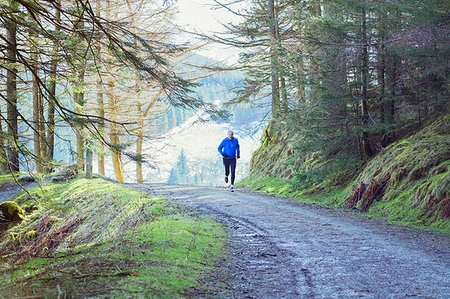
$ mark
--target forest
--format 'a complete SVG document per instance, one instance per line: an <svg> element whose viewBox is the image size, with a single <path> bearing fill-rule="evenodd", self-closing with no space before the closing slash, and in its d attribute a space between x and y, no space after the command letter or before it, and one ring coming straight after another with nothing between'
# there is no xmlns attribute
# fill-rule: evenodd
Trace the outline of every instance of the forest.
<svg viewBox="0 0 450 299"><path fill-rule="evenodd" d="M449 154L448 98L449 6L445 1L254 1L242 14L245 20L241 24L228 26L228 35L216 36L216 40L243 48L240 63L249 69L242 88L238 90L235 102L259 102L270 97L271 119L264 132L261 146L252 156L250 175L242 182L243 186L336 207L342 207L370 213L397 223L448 229L450 215L448 158Z"/></svg>
<svg viewBox="0 0 450 299"><path fill-rule="evenodd" d="M226 101L228 105L248 102L254 107L268 107L271 111L265 118L280 121L290 133L297 149L303 153L320 152L340 167L352 167L368 159L393 142L422 127L426 123L447 113L448 99L448 4L444 1L315 1L215 1L216 6L230 10L242 17L241 24L228 24L224 19L225 33L202 37L208 42L216 42L237 47L241 52L238 65L230 68L245 70L247 76L233 88L234 96ZM171 119L171 107L205 111L216 117L224 116L224 111L192 92L200 79L226 68L213 65L206 69L181 66L195 46L176 43L174 37L181 32L171 20L176 12L171 1L147 3L140 1L99 1L2 1L2 47L1 158L0 173L15 172L20 168L39 173L49 173L59 164L55 156L55 147L76 159L78 170L85 171L86 157L97 156L98 173L104 174L105 155L111 159L117 181L123 181L120 159L128 157L136 161L136 177L142 183L143 140L152 140ZM234 11L239 2L246 4Z"/></svg>
<svg viewBox="0 0 450 299"><path fill-rule="evenodd" d="M172 4L164 1L151 3L144 1L100 1L3 1L1 5L2 15L2 43L1 160L0 173L13 173L20 170L36 173L49 173L61 164L55 157L55 150L75 158L78 170L92 172L92 152L98 157L98 173L105 174L105 155L112 160L116 180L123 181L122 156L128 156L136 162L136 175L142 183L143 143L144 139L156 138L158 127L167 125L172 117L171 108L181 108L204 111L212 116L221 117L225 111L192 95L192 89L197 86L198 75L192 69L182 76L180 67L175 71L175 62L182 64L191 49L173 41L178 28L170 22L175 12Z"/></svg>
<svg viewBox="0 0 450 299"><path fill-rule="evenodd" d="M450 226L450 144L449 109L450 2L442 0L212 0L205 4L212 16L225 11L231 19L218 19L223 31L204 31L178 25L179 0L0 0L0 298L61 297L267 297L364 297L445 296L448 250ZM235 186L224 183L222 159L216 149L228 130L234 130L242 149ZM237 61L230 63L216 46L227 47L240 55ZM413 290L409 280L422 283ZM404 259L414 257L414 265ZM343 279L357 275L360 279Z"/></svg>
<svg viewBox="0 0 450 299"><path fill-rule="evenodd" d="M245 19L241 24L229 26L229 35L219 36L218 40L243 48L240 63L249 69L242 88L238 91L235 101L257 102L271 97L271 117L285 124L286 129L295 135L296 147L303 152L321 152L326 156L352 163L356 160L367 160L394 141L423 126L426 122L447 114L448 102L448 36L449 30L448 3L443 1L254 1L242 14Z"/></svg>

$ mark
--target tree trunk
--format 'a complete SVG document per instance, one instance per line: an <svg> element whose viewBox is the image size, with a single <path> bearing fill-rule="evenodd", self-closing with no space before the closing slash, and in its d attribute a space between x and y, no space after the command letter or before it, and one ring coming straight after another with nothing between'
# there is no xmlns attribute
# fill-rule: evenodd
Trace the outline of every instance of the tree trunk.
<svg viewBox="0 0 450 299"><path fill-rule="evenodd" d="M77 57L76 69L74 69L74 73L76 74L76 78L74 94L75 111L82 113L84 104L84 94L83 87L85 72L85 66L86 61L84 57ZM77 124L76 129L76 137L77 159L77 164L78 170L84 171L85 167L85 163L84 142L85 142L84 135L83 125ZM84 30L83 14L81 14L78 19L75 26L75 30L80 31Z"/></svg>
<svg viewBox="0 0 450 299"><path fill-rule="evenodd" d="M286 88L286 84L285 79L282 75L280 78L280 85L282 101L282 111L285 115L288 111L289 107L288 98L288 94Z"/></svg>
<svg viewBox="0 0 450 299"><path fill-rule="evenodd" d="M103 118L99 120L99 133L100 133L102 137L104 137L105 125L104 119L103 119L105 115L103 98L102 81L100 75L97 80L97 96L98 112L98 116ZM101 151L98 155L98 172L102 174L103 175L105 175L105 166L104 149L104 145L103 140L100 140Z"/></svg>
<svg viewBox="0 0 450 299"><path fill-rule="evenodd" d="M4 136L5 132L3 132L3 120L4 119L0 118L0 132L1 136L0 141L0 174L4 174L7 173L8 169L6 152L5 145L5 140ZM0 116L2 112L0 106Z"/></svg>
<svg viewBox="0 0 450 299"><path fill-rule="evenodd" d="M108 63L106 66L108 74L108 91L109 89L108 98L108 105L111 112L110 133L110 141L112 148L112 159L116 180L120 182L124 182L123 176L120 157L120 150L119 146L120 144L120 140L118 126L115 122L118 118L117 103L116 98L114 94L114 87L115 89L114 79L111 75L114 71L112 66ZM110 16L111 8L111 4L110 0L106 0L106 19L111 21L111 14Z"/></svg>
<svg viewBox="0 0 450 299"><path fill-rule="evenodd" d="M41 154L41 150L40 121L40 109L41 111L40 103L40 99L41 95L37 77L38 68L36 65L35 59L37 59L37 55L35 55L37 49L32 49L33 53L31 58L34 60L33 71L36 73L32 75L32 83L33 105L33 130L34 154L34 158L36 167L36 171L39 173L43 172L42 158Z"/></svg>
<svg viewBox="0 0 450 299"><path fill-rule="evenodd" d="M86 153L86 178L91 179L92 179L92 150L88 147L87 146Z"/></svg>
<svg viewBox="0 0 450 299"><path fill-rule="evenodd" d="M361 109L363 128L362 141L363 145L364 155L368 157L372 156L373 154L370 144L368 129L368 110L367 101L368 99L367 90L369 82L368 75L368 55L367 34L366 13L363 9L362 16L362 72L362 86Z"/></svg>
<svg viewBox="0 0 450 299"><path fill-rule="evenodd" d="M102 77L99 75L96 82L97 88L97 103L98 115L101 119L99 121L99 133L104 137L105 124L104 120L105 114L104 106L102 81ZM103 140L100 140L100 144L101 148L100 152L98 155L98 172L103 175L105 175L105 166L104 149L104 145ZM101 5L100 0L96 0L96 14L97 18L101 18ZM99 62L101 59L101 44L97 42L97 53Z"/></svg>
<svg viewBox="0 0 450 299"><path fill-rule="evenodd" d="M139 157L142 156L143 142L143 131L141 130L139 130L137 138L137 144L136 148L137 154ZM136 165L137 177L137 182L139 183L143 183L142 163L141 161L137 161Z"/></svg>
<svg viewBox="0 0 450 299"><path fill-rule="evenodd" d="M140 157L142 156L143 148L144 127L145 125L144 116L140 115L139 114L138 128L136 150L137 155ZM136 170L137 182L139 183L143 183L142 163L139 159L136 164ZM142 105L138 103L138 112L142 112Z"/></svg>
<svg viewBox="0 0 450 299"><path fill-rule="evenodd" d="M280 105L279 82L278 73L276 70L276 55L277 35L275 14L274 5L274 0L268 0L269 29L270 37L270 47L271 67L271 71L272 103L272 117L277 118L280 113Z"/></svg>
<svg viewBox="0 0 450 299"><path fill-rule="evenodd" d="M384 46L380 46L378 52L378 70L377 74L378 84L380 88L379 98L378 96L380 111L380 120L383 125L386 123L385 114L385 62L384 55L383 50L384 52ZM385 129L382 129L382 133L381 142L382 147L386 147L387 145L387 138Z"/></svg>
<svg viewBox="0 0 450 299"><path fill-rule="evenodd" d="M55 127L55 114L56 92L57 69L58 57L58 42L55 42L53 46L53 54L50 65L50 78L48 103L47 124L47 153L46 157L50 162L54 159ZM60 13L60 0L56 1L55 18L55 30L60 30L60 24L61 20ZM46 172L50 173L54 169L52 169L51 163L46 168Z"/></svg>
<svg viewBox="0 0 450 299"><path fill-rule="evenodd" d="M110 141L112 149L112 161L114 169L115 176L117 181L123 182L123 176L120 158L120 150L119 146L120 144L120 140L118 126L115 122L118 118L117 104L116 99L114 93L114 79L109 75L108 82L108 87L109 91L108 95L109 101L108 105L111 112L110 133ZM112 69L111 66L107 66L108 70L108 73L112 73Z"/></svg>
<svg viewBox="0 0 450 299"><path fill-rule="evenodd" d="M19 171L19 163L18 148L17 144L18 140L18 122L17 99L17 82L16 84L17 69L14 64L16 60L17 47L16 38L17 26L14 20L14 14L10 14L11 21L6 22L7 40L8 46L6 56L7 62L10 64L7 70L7 80L6 84L7 92L7 118L8 132L9 136L7 149L8 155L8 162L10 171L17 172ZM9 3L12 10L17 10L18 8L16 1L11 0Z"/></svg>
<svg viewBox="0 0 450 299"><path fill-rule="evenodd" d="M387 53L386 56L386 90L386 94L388 95L388 99L385 102L385 115L387 124L391 126L395 124L395 98L397 97L398 79L398 68L400 63L398 55ZM391 128L390 131L386 133L386 143L389 144L395 139L395 133Z"/></svg>
<svg viewBox="0 0 450 299"><path fill-rule="evenodd" d="M33 108L33 130L34 152L34 157L36 169L37 173L43 173L43 164L45 153L45 129L43 133L44 121L43 116L44 110L42 98L42 93L39 81L39 58L38 51L39 51L37 43L38 39L37 34L30 30L30 39L31 43L30 48L31 53L30 55L31 59L32 71L32 86Z"/></svg>

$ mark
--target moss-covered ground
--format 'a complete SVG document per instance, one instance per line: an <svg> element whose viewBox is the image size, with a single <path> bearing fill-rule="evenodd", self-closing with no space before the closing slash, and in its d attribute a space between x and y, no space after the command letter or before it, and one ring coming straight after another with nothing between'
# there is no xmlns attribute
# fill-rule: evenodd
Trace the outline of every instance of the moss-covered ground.
<svg viewBox="0 0 450 299"><path fill-rule="evenodd" d="M284 146L284 150L279 150L280 144L286 144L285 134L270 132L266 129L261 149L254 154L251 175L237 185L307 202L312 202L336 208L342 208L343 204L350 198L357 188L363 184L369 189L371 185L375 186L384 180L387 185L374 193L374 199L369 206L368 211L363 215L380 218L396 224L430 229L450 234L450 116L444 116L416 133L390 145L369 161L363 165L357 174L352 173L332 172L324 175L319 173L314 166L323 164L319 156L301 157L290 163L289 146ZM293 175L285 176L279 169L283 163L288 163ZM286 161L273 168L257 161ZM358 200L353 207L353 211L362 210L362 200Z"/></svg>
<svg viewBox="0 0 450 299"><path fill-rule="evenodd" d="M224 253L226 234L221 225L209 218L192 215L175 206L166 198L150 196L133 189L101 180L78 179L65 183L52 183L29 190L32 196L25 194L15 199L27 212L22 222L12 224L0 234L0 298L8 298L37 296L56 297L109 297L120 298L177 297L184 296L204 278L213 269L215 264Z"/></svg>

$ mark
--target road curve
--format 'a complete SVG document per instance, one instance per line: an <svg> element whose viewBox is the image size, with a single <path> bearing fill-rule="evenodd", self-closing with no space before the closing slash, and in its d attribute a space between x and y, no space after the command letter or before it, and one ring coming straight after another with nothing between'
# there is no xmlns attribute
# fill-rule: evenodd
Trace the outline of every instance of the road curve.
<svg viewBox="0 0 450 299"><path fill-rule="evenodd" d="M223 270L213 276L207 284L208 292L195 294L215 295L239 298L356 298L404 298L408 297L450 298L450 236L433 232L395 226L343 211L339 211L263 194L238 190L233 193L223 188L216 188L176 185L152 184L131 184L149 193L164 195L187 207L215 217L226 226L230 234L230 256L223 266Z"/></svg>

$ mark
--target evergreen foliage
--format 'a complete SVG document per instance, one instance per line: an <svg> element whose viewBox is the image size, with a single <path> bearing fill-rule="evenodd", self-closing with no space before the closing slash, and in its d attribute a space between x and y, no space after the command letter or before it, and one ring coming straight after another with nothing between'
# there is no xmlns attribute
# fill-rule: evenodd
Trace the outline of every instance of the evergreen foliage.
<svg viewBox="0 0 450 299"><path fill-rule="evenodd" d="M243 48L241 63L248 71L243 87L236 94L234 102L248 102L253 96L268 99L270 92L267 88L274 81L269 78L274 74L279 82L277 86L286 101L280 114L271 114L288 130L290 140L296 151L305 156L317 153L325 160L334 159L333 166L345 168L352 167L368 159L391 143L420 128L431 120L447 114L448 104L448 57L450 53L448 38L450 27L448 21L448 4L444 1L389 1L343 0L274 1L275 20L277 31L275 56L275 67L270 70L269 63L271 1L255 1L250 3L243 16L244 20L241 24L229 27L236 37L227 41Z"/></svg>

